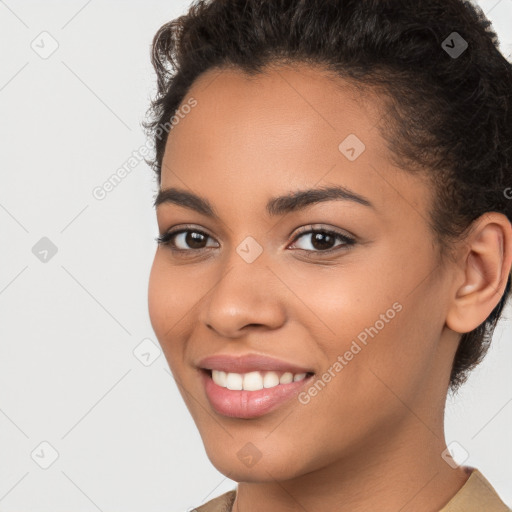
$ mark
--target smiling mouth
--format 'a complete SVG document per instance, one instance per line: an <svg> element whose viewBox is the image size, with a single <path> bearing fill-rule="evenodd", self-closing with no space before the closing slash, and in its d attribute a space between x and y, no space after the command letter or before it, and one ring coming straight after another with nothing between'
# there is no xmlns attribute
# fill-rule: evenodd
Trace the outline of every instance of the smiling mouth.
<svg viewBox="0 0 512 512"><path fill-rule="evenodd" d="M285 385L296 382L300 382L308 379L315 374L311 372L295 373L283 371L255 371L240 373L208 369L200 370L207 375L217 385L226 389L236 391L259 391Z"/></svg>

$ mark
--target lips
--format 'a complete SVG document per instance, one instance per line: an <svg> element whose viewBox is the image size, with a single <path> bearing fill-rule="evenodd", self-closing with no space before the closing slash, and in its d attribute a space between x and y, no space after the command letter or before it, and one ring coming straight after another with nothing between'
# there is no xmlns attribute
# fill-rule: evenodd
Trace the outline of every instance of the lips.
<svg viewBox="0 0 512 512"><path fill-rule="evenodd" d="M246 354L237 356L226 354L216 354L201 359L197 364L198 368L206 370L216 370L242 374L257 371L291 372L292 374L309 373L314 373L313 369L309 367L303 366L287 361L271 357L258 354Z"/></svg>

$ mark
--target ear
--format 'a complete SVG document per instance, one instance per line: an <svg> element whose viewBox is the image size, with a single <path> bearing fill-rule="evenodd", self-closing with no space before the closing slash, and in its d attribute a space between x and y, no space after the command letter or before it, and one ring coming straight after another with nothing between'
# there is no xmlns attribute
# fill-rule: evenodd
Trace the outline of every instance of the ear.
<svg viewBox="0 0 512 512"><path fill-rule="evenodd" d="M468 238L461 242L459 265L456 269L458 273L454 281L453 295L449 309L447 313L446 323L449 328L459 333L470 332L484 322L500 300L504 292L511 269L512 263L512 225L506 216L497 212L488 212L474 221Z"/></svg>

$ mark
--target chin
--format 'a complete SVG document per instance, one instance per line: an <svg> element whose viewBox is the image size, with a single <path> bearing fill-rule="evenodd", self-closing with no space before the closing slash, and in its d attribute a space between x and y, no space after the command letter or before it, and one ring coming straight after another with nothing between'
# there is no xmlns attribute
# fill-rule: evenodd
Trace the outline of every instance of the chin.
<svg viewBox="0 0 512 512"><path fill-rule="evenodd" d="M234 448L236 442L231 442L232 450L219 446L211 448L205 443L207 456L214 467L220 472L232 480L239 482L261 482L284 481L296 478L302 474L308 473L311 469L306 468L304 454L296 449L288 454L282 450L269 448L269 452L261 452L249 441L238 449Z"/></svg>

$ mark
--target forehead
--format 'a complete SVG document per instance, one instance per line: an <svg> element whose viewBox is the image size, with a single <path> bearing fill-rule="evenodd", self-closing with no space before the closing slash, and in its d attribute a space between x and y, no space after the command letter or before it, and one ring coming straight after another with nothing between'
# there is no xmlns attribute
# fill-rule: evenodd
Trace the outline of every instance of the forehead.
<svg viewBox="0 0 512 512"><path fill-rule="evenodd" d="M386 101L370 90L358 89L351 84L319 68L302 65L267 68L264 73L250 76L233 69L211 70L194 82L182 104L193 98L198 103L173 129L168 138L163 162L161 188L184 186L209 197L212 202L226 202L225 190L229 190L241 197L265 197L316 185L341 184L374 198L375 205L396 199L397 195L412 194L409 199L418 207L425 197L424 183L392 165L386 143L378 132L378 123L386 113Z"/></svg>
<svg viewBox="0 0 512 512"><path fill-rule="evenodd" d="M318 135L315 139L322 140L329 136L334 141L350 133L357 134L360 139L367 139L376 149L380 139L373 140L376 134L375 127L380 118L384 115L386 107L385 101L371 90L358 88L352 83L335 76L321 68L299 64L292 66L272 66L255 75L249 75L239 70L231 69L209 70L195 81L184 101L193 96L199 103L189 124L196 122L194 128L203 121L208 120L215 124L209 125L210 137L214 136L215 125L220 125L222 132L216 131L219 136L233 132L254 135L262 130L282 145L293 142L296 138L307 133L309 139ZM293 130L294 137L289 137L287 130Z"/></svg>

